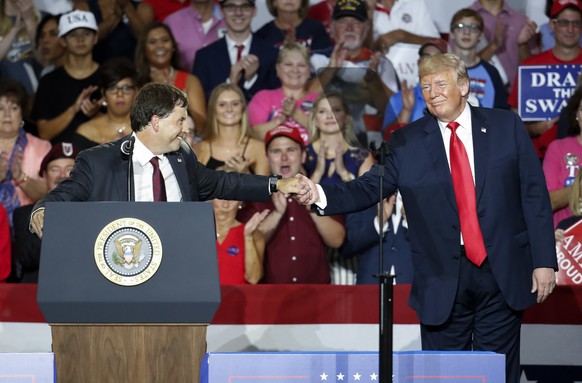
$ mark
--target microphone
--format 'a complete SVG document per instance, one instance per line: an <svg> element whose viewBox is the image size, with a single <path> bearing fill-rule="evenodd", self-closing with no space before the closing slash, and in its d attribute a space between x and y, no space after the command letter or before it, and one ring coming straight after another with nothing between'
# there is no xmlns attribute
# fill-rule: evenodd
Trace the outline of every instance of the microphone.
<svg viewBox="0 0 582 383"><path fill-rule="evenodd" d="M131 135L128 140L124 141L121 145L120 149L121 153L125 156L129 156L133 152L133 148L135 139L135 136Z"/></svg>
<svg viewBox="0 0 582 383"><path fill-rule="evenodd" d="M373 139L369 144L369 149L374 156L376 155L378 149L375 141Z"/></svg>

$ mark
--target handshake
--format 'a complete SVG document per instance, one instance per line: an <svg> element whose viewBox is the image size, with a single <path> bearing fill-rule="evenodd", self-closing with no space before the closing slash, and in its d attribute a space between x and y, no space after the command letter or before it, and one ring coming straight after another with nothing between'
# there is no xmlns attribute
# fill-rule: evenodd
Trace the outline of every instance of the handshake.
<svg viewBox="0 0 582 383"><path fill-rule="evenodd" d="M299 203L303 205L309 205L320 201L320 197L318 188L315 183L305 176L301 174L298 174L293 177L281 179L277 180L277 190L287 196L291 196Z"/></svg>

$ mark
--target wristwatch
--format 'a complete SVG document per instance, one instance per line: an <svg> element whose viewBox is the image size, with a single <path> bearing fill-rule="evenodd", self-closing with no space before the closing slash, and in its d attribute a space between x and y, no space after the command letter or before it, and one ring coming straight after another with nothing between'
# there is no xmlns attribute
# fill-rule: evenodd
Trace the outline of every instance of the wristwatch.
<svg viewBox="0 0 582 383"><path fill-rule="evenodd" d="M274 175L269 177L269 193L272 194L278 191L277 186L277 181L283 177L280 175Z"/></svg>

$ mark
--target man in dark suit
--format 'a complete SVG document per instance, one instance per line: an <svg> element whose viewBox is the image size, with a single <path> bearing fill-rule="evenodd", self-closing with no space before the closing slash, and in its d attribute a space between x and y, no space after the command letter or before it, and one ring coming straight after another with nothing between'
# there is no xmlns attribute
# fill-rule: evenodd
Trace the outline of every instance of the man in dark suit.
<svg viewBox="0 0 582 383"><path fill-rule="evenodd" d="M421 339L424 350L485 350L506 354L507 383L519 382L519 342L522 313L528 306L545 300L554 288L557 265L550 204L541 167L524 126L518 116L508 111L470 107L466 101L469 90L469 81L464 63L454 54L442 54L424 59L419 68L421 90L430 114L391 134L385 166L384 198L398 189L402 195L407 216L414 273L409 303L416 311L421 323ZM379 196L378 168L374 167L370 172L347 184L322 187L305 178L297 200L303 203L316 203L320 214L339 214L360 210L377 203Z"/></svg>
<svg viewBox="0 0 582 383"><path fill-rule="evenodd" d="M263 89L274 89L280 87L280 82L276 74L275 68L278 52L272 45L254 37L251 31L251 22L256 13L255 0L220 0L220 6L227 29L226 35L222 38L198 51L195 60L192 71L199 79L204 90L207 101L216 86L227 81L233 84L238 84L248 102L254 94Z"/></svg>
<svg viewBox="0 0 582 383"><path fill-rule="evenodd" d="M41 237L44 218L44 202L52 201L187 201L210 200L216 198L232 200L263 201L268 199L270 194L280 189L284 194L297 191L298 179L293 179L220 172L208 169L199 163L193 150L180 137L188 131L187 118L188 101L184 93L173 86L159 83L149 83L142 88L134 101L130 114L133 133L131 137L95 147L80 153L69 179L63 181L42 200L36 204L31 217L31 229ZM133 166L132 183L128 182L128 165ZM128 183L134 186L134 192L128 191Z"/></svg>

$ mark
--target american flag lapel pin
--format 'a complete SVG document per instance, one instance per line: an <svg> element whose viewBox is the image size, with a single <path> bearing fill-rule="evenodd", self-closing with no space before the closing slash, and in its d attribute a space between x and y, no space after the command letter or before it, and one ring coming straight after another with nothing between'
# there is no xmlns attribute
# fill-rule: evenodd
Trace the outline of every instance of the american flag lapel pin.
<svg viewBox="0 0 582 383"><path fill-rule="evenodd" d="M180 157L178 157L177 160L178 163L182 163L182 158Z"/></svg>
<svg viewBox="0 0 582 383"><path fill-rule="evenodd" d="M481 131L482 133L486 133L487 131L487 129L483 127L481 127Z"/></svg>

